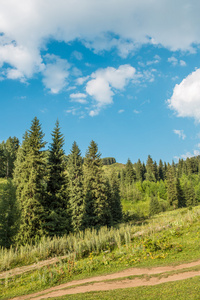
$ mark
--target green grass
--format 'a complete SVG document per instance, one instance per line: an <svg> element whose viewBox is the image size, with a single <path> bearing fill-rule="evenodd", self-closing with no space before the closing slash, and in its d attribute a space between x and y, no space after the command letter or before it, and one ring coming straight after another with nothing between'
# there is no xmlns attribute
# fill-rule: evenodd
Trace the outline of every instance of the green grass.
<svg viewBox="0 0 200 300"><path fill-rule="evenodd" d="M0 291L1 299L8 299L15 296L45 289L45 288L76 279L80 279L90 277L97 275L111 273L135 266L140 267L149 267L163 265L177 264L183 262L195 260L200 258L199 248L200 236L200 225L199 221L200 213L200 207L196 207L192 210L182 209L161 214L149 220L144 224L139 226L127 225L122 225L120 229L112 229L102 228L98 234L95 230L86 233L86 237L82 233L82 238L71 235L67 238L71 240L70 248L66 238L51 241L46 239L35 247L25 248L21 249L21 253L22 257L20 263L26 262L32 260L41 258L44 253L48 255L62 252L67 247L66 253L68 257L56 264L47 266L12 278L7 278L0 281ZM80 245L85 245L88 252L81 256L76 253L75 248L81 250ZM15 254L14 248L12 255L17 254L14 258L10 257L17 264L19 261L20 250Z"/></svg>
<svg viewBox="0 0 200 300"><path fill-rule="evenodd" d="M114 291L93 292L81 294L70 295L64 296L59 298L59 300L94 300L92 299L110 300L114 299L115 300L131 300L135 299L140 300L174 300L172 299L181 300L192 300L190 299L196 300L200 299L200 277L195 277L190 279L174 282L166 283L154 286L146 286L133 288L113 290ZM56 300L57 298L51 298L52 300Z"/></svg>

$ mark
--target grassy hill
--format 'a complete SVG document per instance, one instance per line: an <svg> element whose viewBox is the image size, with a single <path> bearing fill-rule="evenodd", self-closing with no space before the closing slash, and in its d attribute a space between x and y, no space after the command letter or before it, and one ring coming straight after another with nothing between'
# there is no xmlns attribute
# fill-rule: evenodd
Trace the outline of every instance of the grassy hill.
<svg viewBox="0 0 200 300"><path fill-rule="evenodd" d="M169 212L162 213L140 224L134 225L123 224L118 228L103 228L99 231L93 230L89 230L84 233L72 234L66 237L53 239L45 238L35 246L28 245L15 249L6 250L0 249L0 262L1 270L12 269L13 267L26 265L54 257L60 257L57 262L13 277L8 276L0 281L0 299L9 299L15 296L30 293L30 292L42 290L48 287L55 286L61 283L77 279L85 278L101 274L106 274L133 267L147 267L176 264L196 260L200 258L199 248L200 230L200 205L191 210L184 208ZM61 258L62 254L66 257Z"/></svg>

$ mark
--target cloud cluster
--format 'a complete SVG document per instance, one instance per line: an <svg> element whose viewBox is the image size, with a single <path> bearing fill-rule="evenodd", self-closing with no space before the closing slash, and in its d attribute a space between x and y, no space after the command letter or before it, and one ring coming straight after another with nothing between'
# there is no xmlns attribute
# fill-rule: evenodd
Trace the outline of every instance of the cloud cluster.
<svg viewBox="0 0 200 300"><path fill-rule="evenodd" d="M178 130L174 129L173 132L179 136L179 139L180 137L183 141L186 137L186 135L185 135L183 130Z"/></svg>
<svg viewBox="0 0 200 300"><path fill-rule="evenodd" d="M43 0L1 0L0 5L0 65L8 64L11 68L6 70L5 74L8 78L24 80L43 70L44 66L43 58L41 56L41 50L45 49L46 44L51 40L63 41L67 43L78 39L96 52L107 50L116 48L120 57L125 57L136 48L147 43L159 44L172 50L191 50L194 43L200 43L200 20L199 16L200 6L200 1L179 0L175 1L169 0L139 0L118 0L117 5L114 5L113 0L104 0L100 1L88 0L59 0L55 1L51 0L47 1ZM75 53L76 59L81 59L81 54ZM53 87L51 90L55 91L58 89Z"/></svg>
<svg viewBox="0 0 200 300"><path fill-rule="evenodd" d="M176 84L174 88L172 97L168 100L168 102L169 108L175 111L179 117L190 117L194 118L197 122L200 122L200 69L198 69L192 73L185 78L180 84Z"/></svg>
<svg viewBox="0 0 200 300"><path fill-rule="evenodd" d="M67 60L59 58L58 56L52 55L47 54L45 57L46 63L44 68L42 72L43 74L43 82L46 88L50 90L52 94L53 93L56 94L64 88L67 84L67 79L69 75L69 71L67 70L71 67L70 66Z"/></svg>
<svg viewBox="0 0 200 300"><path fill-rule="evenodd" d="M132 78L133 80L136 70L132 66L128 65L121 65L118 69L112 68L114 67L109 67L105 69L100 69L93 73L92 73L91 77L92 79L87 82L86 86L86 90L87 94L91 96L95 101L94 105L95 109L90 112L90 115L93 116L97 115L102 107L109 104L112 104L115 91L119 90L123 90L125 86L129 83Z"/></svg>

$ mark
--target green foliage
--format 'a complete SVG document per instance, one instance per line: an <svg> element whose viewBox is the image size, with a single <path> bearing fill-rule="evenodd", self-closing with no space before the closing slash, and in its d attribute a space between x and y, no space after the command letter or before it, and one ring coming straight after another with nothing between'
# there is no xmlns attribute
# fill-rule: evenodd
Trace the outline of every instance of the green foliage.
<svg viewBox="0 0 200 300"><path fill-rule="evenodd" d="M69 183L69 187L70 205L71 213L72 227L74 231L78 231L84 228L84 196L83 175L83 159L82 159L80 150L75 141L72 146L71 152L68 159L68 165Z"/></svg>
<svg viewBox="0 0 200 300"><path fill-rule="evenodd" d="M18 241L23 244L28 242L32 242L39 238L44 234L43 225L44 209L43 205L45 192L44 179L46 175L46 162L44 153L41 149L45 146L45 142L43 140L44 135L41 129L41 125L39 124L39 120L35 117L32 122L32 124L29 131L25 133L23 142L21 147L18 152L16 161L16 165L14 175L14 181L16 185L17 189L17 198L19 202L21 212L21 216L20 225L18 236Z"/></svg>
<svg viewBox="0 0 200 300"><path fill-rule="evenodd" d="M150 201L149 208L149 215L152 216L159 213L161 210L161 208L158 200L157 197L152 197Z"/></svg>
<svg viewBox="0 0 200 300"><path fill-rule="evenodd" d="M18 138L14 137L9 137L6 142L3 141L0 145L0 177L12 178L13 174L14 167L14 163L16 159L17 149L18 151L19 146L19 142Z"/></svg>
<svg viewBox="0 0 200 300"><path fill-rule="evenodd" d="M112 157L105 157L107 158L102 158L102 164L105 165L111 165L115 163L116 163L116 159Z"/></svg>
<svg viewBox="0 0 200 300"><path fill-rule="evenodd" d="M87 150L85 159L84 160L84 182L85 204L85 208L84 223L86 227L99 227L105 225L111 225L111 214L109 209L109 205L107 200L106 189L106 182L102 167L102 164L97 144L93 141L91 141L90 145Z"/></svg>
<svg viewBox="0 0 200 300"><path fill-rule="evenodd" d="M61 236L70 231L71 222L70 221L69 206L68 183L67 185L66 167L64 159L64 153L63 148L64 142L64 138L60 131L59 122L57 121L54 129L52 133L52 142L50 145L48 160L48 170L49 168L47 183L47 191L44 204L45 212L45 223L44 227L48 235L52 236L56 235Z"/></svg>
<svg viewBox="0 0 200 300"><path fill-rule="evenodd" d="M110 207L110 211L112 216L112 220L114 224L116 224L122 221L122 208L120 196L119 179L118 181L117 175L114 171L111 175L110 180L110 199L108 199L109 201Z"/></svg>
<svg viewBox="0 0 200 300"><path fill-rule="evenodd" d="M9 180L6 185L5 184L2 193L2 195L0 195L0 246L8 248L9 247L13 244L14 244L16 234L18 229L19 221L19 211L18 204L16 200L16 190L11 180Z"/></svg>

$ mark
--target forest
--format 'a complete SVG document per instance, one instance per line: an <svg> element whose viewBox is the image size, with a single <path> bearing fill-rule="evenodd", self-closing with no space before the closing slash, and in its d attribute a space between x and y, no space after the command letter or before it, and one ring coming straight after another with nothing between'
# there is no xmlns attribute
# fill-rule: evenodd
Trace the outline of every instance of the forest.
<svg viewBox="0 0 200 300"><path fill-rule="evenodd" d="M138 159L137 163L132 163L129 158L125 165L120 164L112 157L102 159L96 143L92 139L84 157L75 141L68 156L64 152L64 139L58 120L52 132L52 140L47 150L41 125L36 116L31 123L30 129L25 132L21 146L18 138L10 137L0 144L0 176L4 182L0 186L0 246L6 248L21 245L34 244L44 237L61 237L70 233L76 233L91 228L98 230L103 226L115 227L122 223L139 221L164 211L185 207L192 208L200 203L200 185L199 181L200 163L199 157L192 157L185 160L180 159L178 163L167 163L160 160L158 165L149 155L145 164Z"/></svg>

